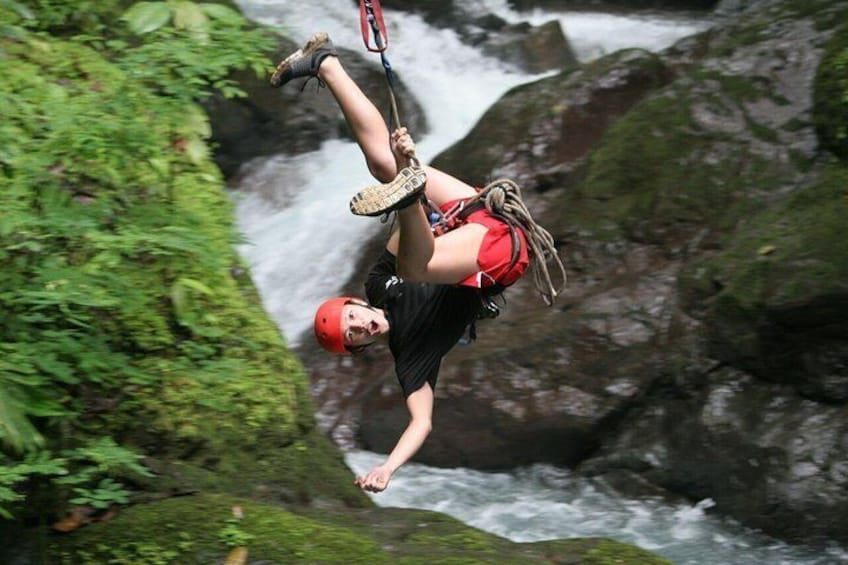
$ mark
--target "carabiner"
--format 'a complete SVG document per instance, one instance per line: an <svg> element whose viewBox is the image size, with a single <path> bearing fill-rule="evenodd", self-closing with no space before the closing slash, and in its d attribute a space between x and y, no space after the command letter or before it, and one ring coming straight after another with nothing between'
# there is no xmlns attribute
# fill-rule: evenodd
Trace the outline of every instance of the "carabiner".
<svg viewBox="0 0 848 565"><path fill-rule="evenodd" d="M388 37L379 0L360 0L360 22L362 37L366 47L369 51L382 53L388 46Z"/></svg>

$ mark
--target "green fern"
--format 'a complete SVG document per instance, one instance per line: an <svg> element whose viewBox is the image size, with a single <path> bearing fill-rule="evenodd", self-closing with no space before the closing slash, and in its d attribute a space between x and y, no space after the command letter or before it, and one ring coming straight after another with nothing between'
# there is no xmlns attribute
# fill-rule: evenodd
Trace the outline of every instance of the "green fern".
<svg viewBox="0 0 848 565"><path fill-rule="evenodd" d="M197 415L236 413L258 406L243 420L284 430L294 428L296 395L277 376L286 363L264 352L268 343L279 345L279 335L247 318L260 312L255 304L248 305L229 268L235 263L231 204L224 193L221 175L209 158L210 122L198 102L215 91L231 97L242 94L229 77L236 67L265 72L271 40L233 10L222 5L188 2L140 2L126 11L126 0L35 0L25 3L0 0L0 105L5 109L0 131L0 303L4 313L0 321L0 514L7 516L40 482L27 477L42 475L62 497L95 505L128 501L121 479L147 473L137 454L104 434L143 422L157 433L188 437L216 420ZM256 388L260 376L278 391ZM26 459L37 455L43 466L27 466ZM250 378L251 386L233 383Z"/></svg>

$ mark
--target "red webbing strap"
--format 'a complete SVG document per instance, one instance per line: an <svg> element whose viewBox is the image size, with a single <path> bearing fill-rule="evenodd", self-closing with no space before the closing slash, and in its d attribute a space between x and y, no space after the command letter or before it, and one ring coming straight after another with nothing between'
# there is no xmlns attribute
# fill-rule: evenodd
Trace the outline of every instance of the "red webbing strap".
<svg viewBox="0 0 848 565"><path fill-rule="evenodd" d="M362 36L366 47L369 51L382 53L388 47L388 38L381 8L379 0L360 0L360 24ZM374 41L372 47L372 36Z"/></svg>

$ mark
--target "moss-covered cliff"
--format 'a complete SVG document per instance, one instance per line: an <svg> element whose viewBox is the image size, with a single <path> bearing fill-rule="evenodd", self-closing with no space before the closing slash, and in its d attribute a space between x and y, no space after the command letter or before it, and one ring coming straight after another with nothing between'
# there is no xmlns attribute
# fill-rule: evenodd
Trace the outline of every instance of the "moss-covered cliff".
<svg viewBox="0 0 848 565"><path fill-rule="evenodd" d="M121 2L100 3L87 14L41 1L33 10L13 3L1 5L0 53L4 68L0 82L4 118L0 131L1 198L0 253L4 314L0 329L0 437L3 441L0 505L9 517L57 520L76 505L93 513L128 500L148 500L176 493L211 491L300 503L327 498L360 507L369 503L351 484L340 454L314 428L313 408L302 366L286 348L276 328L266 316L246 270L235 253L232 207L207 147L208 119L195 102L208 88L230 89L225 77L234 66L266 67L267 37L248 31L237 13L214 8L180 14L188 7L163 4L167 18L159 30L139 37L115 21ZM205 27L188 29L177 24L188 15L205 14ZM149 22L155 11L135 22Z"/></svg>

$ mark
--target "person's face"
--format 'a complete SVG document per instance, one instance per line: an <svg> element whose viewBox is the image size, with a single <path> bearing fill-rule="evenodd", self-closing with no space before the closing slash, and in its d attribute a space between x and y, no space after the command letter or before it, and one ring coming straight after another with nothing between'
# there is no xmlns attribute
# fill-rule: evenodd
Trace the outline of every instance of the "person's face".
<svg viewBox="0 0 848 565"><path fill-rule="evenodd" d="M388 333L388 322L382 311L365 306L351 303L344 306L342 313L342 328L345 346L354 347L372 344L382 336Z"/></svg>

